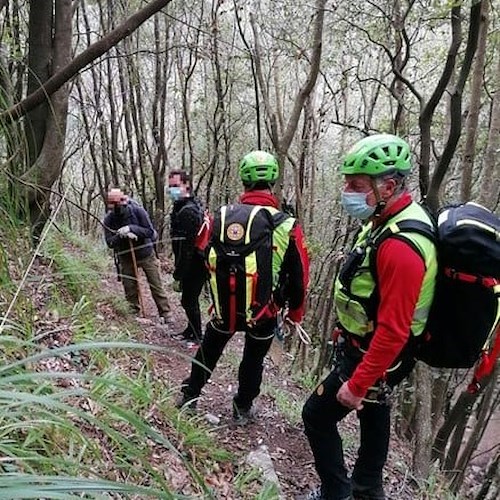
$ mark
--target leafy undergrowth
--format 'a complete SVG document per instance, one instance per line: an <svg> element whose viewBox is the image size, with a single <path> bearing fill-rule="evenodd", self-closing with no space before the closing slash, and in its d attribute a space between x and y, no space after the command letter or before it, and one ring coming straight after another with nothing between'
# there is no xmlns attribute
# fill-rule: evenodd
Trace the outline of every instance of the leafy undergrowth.
<svg viewBox="0 0 500 500"><path fill-rule="evenodd" d="M78 492L86 492L87 498L179 498L253 499L292 498L316 486L317 480L311 453L302 429L300 411L310 389L306 377L292 376L289 359L276 342L267 360L262 393L257 402L258 419L244 428L232 422L231 400L236 388L237 370L244 339L240 334L231 341L201 398L195 415L174 408L181 382L188 374L193 350L171 336L183 328L185 319L177 294L169 292L173 313L173 323L165 325L159 324L156 311L143 276L140 283L145 301L144 318L129 318L120 283L116 280L107 251L65 235L48 240L32 266L10 313L2 325L3 352L0 373L0 429L1 463L0 486L2 498L81 498ZM393 438L385 479L388 497L402 499L449 497L430 479L425 493L417 493L410 472L410 454L406 445ZM270 456L280 484L280 491L246 460L250 452L265 449ZM342 424L347 460L351 466L358 446L356 417L352 415ZM8 282L16 285L22 281L22 274L11 271ZM3 296L4 303L14 298L15 286L9 286L9 295Z"/></svg>

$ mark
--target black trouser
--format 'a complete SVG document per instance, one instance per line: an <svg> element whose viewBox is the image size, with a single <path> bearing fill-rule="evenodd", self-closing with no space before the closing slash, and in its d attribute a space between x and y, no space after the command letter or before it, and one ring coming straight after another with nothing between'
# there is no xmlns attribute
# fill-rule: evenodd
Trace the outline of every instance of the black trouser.
<svg viewBox="0 0 500 500"><path fill-rule="evenodd" d="M239 409L249 409L252 405L253 400L259 395L263 371L263 361L273 341L276 319L272 318L254 328L245 330L245 342L242 359L239 366L238 380L239 384L238 391L233 400ZM183 393L189 397L198 397L216 365L226 345L232 336L225 325L210 321L207 325L205 335L192 364L190 377L184 381Z"/></svg>
<svg viewBox="0 0 500 500"><path fill-rule="evenodd" d="M188 325L184 333L187 338L189 336L201 340L202 335L201 318L199 302L199 298L205 281L206 270L203 258L195 253L190 266L182 280L182 289L181 304L185 311L188 321Z"/></svg>
<svg viewBox="0 0 500 500"><path fill-rule="evenodd" d="M306 433L314 456L316 468L320 478L323 497L329 500L343 499L353 493L367 499L383 499L382 473L387 457L390 434L390 404L380 404L376 402L364 402L364 408L357 413L360 423L360 445L351 480L349 481L344 461L342 442L337 425L351 410L339 403L336 398L337 393L342 384L349 379L360 360L360 356L350 356L341 351L337 353L337 357L334 369L307 400L302 413ZM404 367L407 375L414 363ZM398 373L397 382L403 378L404 374Z"/></svg>

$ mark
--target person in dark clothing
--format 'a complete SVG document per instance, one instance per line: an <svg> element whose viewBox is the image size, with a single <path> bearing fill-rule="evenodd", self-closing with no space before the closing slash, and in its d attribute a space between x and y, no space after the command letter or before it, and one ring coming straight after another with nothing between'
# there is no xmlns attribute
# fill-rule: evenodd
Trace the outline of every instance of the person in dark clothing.
<svg viewBox="0 0 500 500"><path fill-rule="evenodd" d="M252 406L255 398L259 395L263 372L263 363L272 343L277 323L277 312L288 305L287 322L298 323L303 319L306 293L309 275L309 263L302 230L297 221L278 210L279 202L271 192L279 173L278 163L270 153L255 151L246 155L240 162L239 169L245 190L237 204L222 207L214 219L211 240L207 253L207 263L210 274L209 280L213 302L213 316L206 326L205 336L192 364L190 376L183 382L182 392L177 404L179 408L185 405L193 409L200 394L216 365L226 345L236 331L245 331L245 344L238 374L238 390L233 399L233 417L236 423L245 424L256 416ZM249 268L240 271L237 278L230 274L228 286L223 276L224 257L218 257L216 249L220 244L219 238L226 238L235 243L249 239L252 246L252 234L258 242L258 223L272 220L272 242L263 249L255 249L255 255L251 253L246 254ZM250 213L250 217L238 222L229 223L229 213L238 215ZM267 285L269 290L269 298L259 302L260 293ZM232 283L238 283L239 283L231 294ZM258 256L267 255L266 259Z"/></svg>
<svg viewBox="0 0 500 500"><path fill-rule="evenodd" d="M202 332L199 298L205 280L200 278L206 275L203 252L198 243L202 231L209 229L202 227L204 220L204 212L200 201L193 196L190 176L187 172L180 170L174 170L169 173L168 184L169 193L173 201L173 208L170 218L170 234L174 259L174 290L181 292L181 304L185 311L188 322L187 327L175 337L177 338L197 343L201 342Z"/></svg>
<svg viewBox="0 0 500 500"><path fill-rule="evenodd" d="M159 262L154 252L153 243L155 239L156 232L146 211L136 202L130 199L120 189L114 188L107 193L107 205L108 211L103 222L105 238L108 247L114 250L119 266L126 299L130 303L131 312L135 314L140 313L139 291L134 260L134 255L137 268L142 268L147 279L162 322L169 321L170 308L167 296L162 283L159 267Z"/></svg>
<svg viewBox="0 0 500 500"><path fill-rule="evenodd" d="M382 475L388 452L390 433L390 395L392 388L409 374L415 363L412 350L415 345L414 339L423 334L434 292L437 262L435 245L422 234L409 232L391 235L377 244L377 236L406 220L417 220L433 229L433 222L421 206L414 202L404 186L404 180L411 169L411 157L409 145L399 137L387 133L363 138L346 155L341 170L345 177L341 203L348 214L363 221L352 250L335 282L335 306L338 325L333 369L306 401L302 414L306 433L314 456L316 469L322 485L305 498L312 500L385 500ZM337 424L352 410L356 410L360 423L360 447L351 477L347 473Z"/></svg>

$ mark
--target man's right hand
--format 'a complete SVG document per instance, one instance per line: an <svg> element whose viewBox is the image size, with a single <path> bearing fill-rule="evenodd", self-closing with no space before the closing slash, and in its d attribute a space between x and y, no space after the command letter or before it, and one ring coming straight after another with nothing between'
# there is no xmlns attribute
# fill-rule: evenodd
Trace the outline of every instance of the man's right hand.
<svg viewBox="0 0 500 500"><path fill-rule="evenodd" d="M125 236L130 239L133 240L137 240L138 238L138 237L135 233L131 232L128 232Z"/></svg>
<svg viewBox="0 0 500 500"><path fill-rule="evenodd" d="M350 409L354 410L359 411L363 409L363 398L357 396L353 394L349 388L347 380L342 385L337 393L336 398L342 405Z"/></svg>
<svg viewBox="0 0 500 500"><path fill-rule="evenodd" d="M178 280L175 280L172 285L173 292L174 291L180 293L182 292L182 282Z"/></svg>
<svg viewBox="0 0 500 500"><path fill-rule="evenodd" d="M120 227L117 231L117 234L121 237L128 237L128 235L130 232L131 231L129 226L128 225Z"/></svg>

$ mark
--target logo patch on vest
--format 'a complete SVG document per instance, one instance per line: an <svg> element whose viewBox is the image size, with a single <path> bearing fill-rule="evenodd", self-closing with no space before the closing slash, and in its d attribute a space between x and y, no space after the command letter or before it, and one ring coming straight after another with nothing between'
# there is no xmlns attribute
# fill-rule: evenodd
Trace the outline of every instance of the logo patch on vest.
<svg viewBox="0 0 500 500"><path fill-rule="evenodd" d="M244 233L245 235L245 230L242 224L238 223L232 223L227 227L226 234L229 240L233 241L237 241L244 237Z"/></svg>

